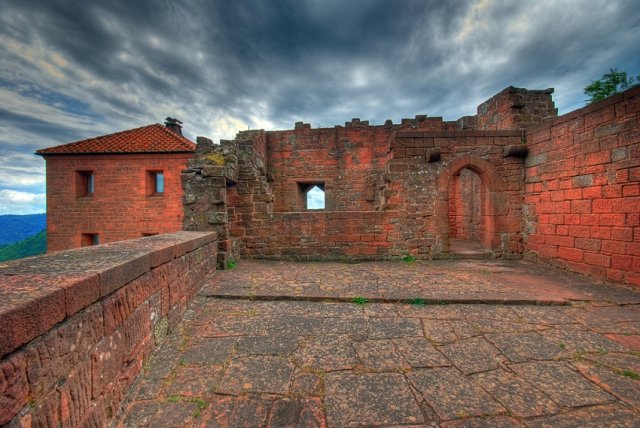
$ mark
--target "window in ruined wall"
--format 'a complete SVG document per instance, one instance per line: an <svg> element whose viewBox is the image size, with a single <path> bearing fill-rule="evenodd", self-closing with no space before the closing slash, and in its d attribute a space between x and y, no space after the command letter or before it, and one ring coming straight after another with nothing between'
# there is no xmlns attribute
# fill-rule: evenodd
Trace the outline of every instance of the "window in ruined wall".
<svg viewBox="0 0 640 428"><path fill-rule="evenodd" d="M325 209L325 188L324 183L298 183L300 197L302 204L302 208L305 210L321 210Z"/></svg>
<svg viewBox="0 0 640 428"><path fill-rule="evenodd" d="M81 236L81 246L87 246L98 245L99 243L99 234L95 233L82 233Z"/></svg>
<svg viewBox="0 0 640 428"><path fill-rule="evenodd" d="M76 171L76 194L78 198L83 197L92 197L94 193L94 186L95 184L94 179L94 175L93 171Z"/></svg>

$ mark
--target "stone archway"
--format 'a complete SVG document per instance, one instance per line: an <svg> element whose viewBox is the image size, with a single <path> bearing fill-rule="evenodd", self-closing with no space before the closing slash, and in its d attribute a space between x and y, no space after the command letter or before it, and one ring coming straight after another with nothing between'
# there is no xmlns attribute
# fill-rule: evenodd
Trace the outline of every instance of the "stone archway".
<svg viewBox="0 0 640 428"><path fill-rule="evenodd" d="M501 234L507 215L503 181L491 163L477 156L471 155L464 155L455 159L439 176L437 182L437 197L435 209L436 221L435 220L439 250L446 253L450 252L450 223L449 219L450 213L450 187L452 180L464 169L468 169L477 174L481 182L480 201L480 241L484 249L495 250L500 248L502 244Z"/></svg>

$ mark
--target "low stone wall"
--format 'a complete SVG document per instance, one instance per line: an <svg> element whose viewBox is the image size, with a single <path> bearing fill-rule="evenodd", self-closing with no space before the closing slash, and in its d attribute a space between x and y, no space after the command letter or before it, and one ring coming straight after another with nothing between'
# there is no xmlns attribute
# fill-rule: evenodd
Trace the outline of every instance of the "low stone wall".
<svg viewBox="0 0 640 428"><path fill-rule="evenodd" d="M379 260L391 257L388 234L395 227L388 222L389 213L369 211L307 211L303 212L269 213L267 219L254 221L246 229L245 234L242 238L244 245L243 256L253 258L300 260Z"/></svg>
<svg viewBox="0 0 640 428"><path fill-rule="evenodd" d="M179 232L145 238L71 250L0 264L0 425L17 426L105 426L116 413L126 391L142 370L143 362L179 318L202 284L206 275L216 269L217 233Z"/></svg>

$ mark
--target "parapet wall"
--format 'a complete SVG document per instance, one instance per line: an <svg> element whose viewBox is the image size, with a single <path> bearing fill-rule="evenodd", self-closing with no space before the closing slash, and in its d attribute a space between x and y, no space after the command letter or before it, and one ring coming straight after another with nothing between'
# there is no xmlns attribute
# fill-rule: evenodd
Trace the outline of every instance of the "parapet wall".
<svg viewBox="0 0 640 428"><path fill-rule="evenodd" d="M0 425L53 427L60 426L106 426L116 413L126 391L141 372L144 360L178 320L208 274L215 269L217 246L216 233L179 232L67 251L0 264Z"/></svg>
<svg viewBox="0 0 640 428"><path fill-rule="evenodd" d="M529 154L526 160L526 188L524 212L525 257L596 277L640 286L640 88L636 88L552 120L527 131L526 136Z"/></svg>

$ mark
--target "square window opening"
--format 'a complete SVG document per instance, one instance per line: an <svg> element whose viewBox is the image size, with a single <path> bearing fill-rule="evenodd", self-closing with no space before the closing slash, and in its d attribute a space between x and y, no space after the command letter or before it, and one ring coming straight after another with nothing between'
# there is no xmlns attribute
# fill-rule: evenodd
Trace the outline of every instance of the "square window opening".
<svg viewBox="0 0 640 428"><path fill-rule="evenodd" d="M99 245L99 234L97 233L82 233L81 236L81 246L85 247L86 246L90 246Z"/></svg>
<svg viewBox="0 0 640 428"><path fill-rule="evenodd" d="M76 192L78 198L83 197L92 197L94 193L94 188L95 184L94 175L93 171L77 171L76 176Z"/></svg>

